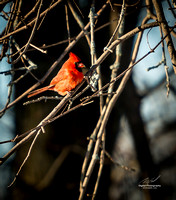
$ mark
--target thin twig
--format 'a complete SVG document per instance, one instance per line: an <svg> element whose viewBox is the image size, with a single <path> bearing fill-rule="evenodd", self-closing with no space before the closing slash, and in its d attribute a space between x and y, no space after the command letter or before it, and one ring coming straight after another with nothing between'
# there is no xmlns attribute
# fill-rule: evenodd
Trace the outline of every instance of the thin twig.
<svg viewBox="0 0 176 200"><path fill-rule="evenodd" d="M167 95L166 93L167 97L169 97L170 89L170 83L169 72L168 71L169 67L167 65L165 52L165 48L164 41L162 41L161 45L162 43L162 59L165 69L166 79L166 83ZM163 39L163 35L162 30L160 25L160 31L161 39Z"/></svg>
<svg viewBox="0 0 176 200"><path fill-rule="evenodd" d="M5 35L9 33L13 28L13 25L15 18L18 7L18 1L16 1L16 2L12 4L10 12L11 13L9 17L8 16L8 21L3 33ZM8 45L9 41L8 39L4 39L6 40L2 41L3 44L1 49L0 62L2 59L5 55L8 49Z"/></svg>
<svg viewBox="0 0 176 200"><path fill-rule="evenodd" d="M166 65L165 66L166 80L166 85L167 93L167 97L169 97L170 89L170 81L168 69L170 68Z"/></svg>
<svg viewBox="0 0 176 200"><path fill-rule="evenodd" d="M63 107L77 91L81 86L84 83L82 82L83 83L79 85L74 89L75 90L68 93L67 94L60 102L48 115L48 116L43 119L37 126L16 138L15 137L15 142L18 139L22 138L10 151L1 158L0 159L0 165L2 165L17 149L26 142L34 136L35 136L40 129L42 129L48 124L54 121L54 117ZM61 113L60 117L65 115L65 114L70 112L70 110L69 110L64 113ZM81 106L85 106L86 104L86 102L82 103L81 102ZM6 141L5 141L1 143L6 143Z"/></svg>
<svg viewBox="0 0 176 200"><path fill-rule="evenodd" d="M43 100L46 102L48 100L60 100L64 97L54 96L49 97L47 96L44 96L40 97L36 99L29 101L28 101L22 104L24 105L28 105L34 103L39 102Z"/></svg>
<svg viewBox="0 0 176 200"><path fill-rule="evenodd" d="M114 159L110 154L109 152L108 154L108 150L107 152L101 144L100 143L100 147L104 152L104 153L107 157L107 159L108 157L110 161L117 166L122 168L123 169L128 171L133 172L136 170L132 168L130 168L121 164ZM90 141L90 139L93 140L93 138L88 138ZM94 144L96 142L95 138L94 140Z"/></svg>
<svg viewBox="0 0 176 200"><path fill-rule="evenodd" d="M102 135L101 141L102 145L102 147L100 155L100 164L97 176L97 180L96 180L94 189L92 197L92 200L93 200L95 199L99 184L103 169L105 156L105 138L106 132L105 129Z"/></svg>
<svg viewBox="0 0 176 200"><path fill-rule="evenodd" d="M78 108L85 105L85 103L91 99L91 98L86 100L80 104L69 110L64 112L63 114L55 117L53 117L65 104L69 99L70 97L69 92L62 100L53 110L46 118L39 123L39 125L29 131L28 131L24 134L27 135L10 150L4 157L0 158L0 165L2 165L18 148L36 134L36 131L40 130L42 126L44 126L43 127L61 117ZM133 64L129 66L126 70L116 77L113 81L116 81L126 73L126 74L122 80L120 85L114 96L114 98L118 98L124 87L126 83L127 79L127 78L131 73L131 69L138 63L150 54L153 52L151 51L150 51L137 61ZM97 95L100 91L96 91L92 96L92 98ZM154 50L161 44L161 40L154 48L153 50ZM103 86L101 90L102 90L107 87L108 87L107 83L105 86ZM97 122L97 126L98 128L100 123L101 125L101 119L98 124ZM162 38L164 39L168 36L166 36ZM125 72L129 72L128 71L130 70L129 74ZM114 101L114 100L111 99L111 101ZM104 113L104 109L102 112ZM114 105L115 102L113 102ZM110 82L109 84L111 84Z"/></svg>
<svg viewBox="0 0 176 200"><path fill-rule="evenodd" d="M42 128L43 127L45 126L47 121L55 116L58 111L59 113L59 111L65 104L69 99L71 97L71 93L68 93L49 114L31 131L29 132L27 136L26 136L15 145L9 152L0 159L0 165L2 165L5 161L6 160L13 154L15 150L34 136L39 134Z"/></svg>
<svg viewBox="0 0 176 200"><path fill-rule="evenodd" d="M103 131L101 142L102 144L100 145L102 149L101 148L100 157L100 164L97 176L97 178L94 189L92 197L92 200L94 200L95 199L99 184L101 176L103 170L105 153L105 143L106 131L104 128L104 133ZM122 34L118 34L117 33L118 37L122 36L123 29L124 25L124 16L125 0L123 2L123 3L121 11L120 16L118 23L119 27L117 26L115 31L108 44L107 47L108 49L108 46L111 42L113 39L113 38L117 32L120 32ZM122 54L121 51L122 43L116 47L116 52L119 56L116 57L116 60L113 66L113 69L111 66L112 71L111 76L111 80L117 76L117 70L119 66L120 62L120 58ZM114 84L110 84L107 92L112 94ZM109 102L110 98L111 95L107 97L106 102L105 108L106 108ZM102 106L100 112L101 116L102 115L103 105Z"/></svg>
<svg viewBox="0 0 176 200"><path fill-rule="evenodd" d="M66 43L68 43L68 39L65 40L64 40L51 44L47 45L43 45L38 48L42 49L46 49L60 45ZM99 27L95 29L95 32L102 30L104 28L105 28L111 24L114 23L115 19L113 22L109 22L104 24L105 25L102 25ZM72 42L75 38L76 37L71 37L70 39ZM35 50L33 49L28 49L28 52L31 51ZM88 43L90 47L90 38L89 40L89 43ZM89 34L91 33L87 31L88 36ZM83 31L86 32L86 30ZM81 36L84 37L84 36L85 35Z"/></svg>
<svg viewBox="0 0 176 200"><path fill-rule="evenodd" d="M120 66L120 62L122 55L122 43L118 44L120 45L117 45L115 52L116 54L116 58L114 63L112 63L114 64L110 66L111 72L111 80L117 76L118 70ZM122 20L120 24L119 31L118 29L117 39L121 37L123 35L124 29L125 20L124 17L121 19L121 16L119 20ZM108 93L111 94L112 94L114 86L114 84L111 84L108 89ZM110 99L111 95L109 95L106 99L106 103L108 103ZM121 12L122 14L122 9ZM119 22L118 23L119 25Z"/></svg>
<svg viewBox="0 0 176 200"><path fill-rule="evenodd" d="M70 1L68 1L68 5L71 12L76 21L80 27L83 32L84 30L84 34L88 43L89 47L90 45L90 39L88 35L88 32L85 28L85 26L78 14L77 14Z"/></svg>
<svg viewBox="0 0 176 200"><path fill-rule="evenodd" d="M27 90L21 95L8 105L6 109L2 109L0 112L0 118L5 112L5 111L11 107L19 101L24 97L30 92L33 90L45 81L52 71L57 67L60 62L64 57L74 46L79 40L81 38L84 36L84 31L81 31L73 41L68 45L60 56L53 64L46 73L43 77L43 78L39 80L39 81ZM102 13L108 4L108 0L97 13L96 18L98 18ZM51 6L50 10L56 6L57 4L61 2L61 0L58 0L56 3ZM88 23L84 28L84 30L88 30L90 23ZM42 14L46 13L45 12L41 13L40 17L44 15ZM32 25L32 22L36 22L35 21L34 19L31 23Z"/></svg>
<svg viewBox="0 0 176 200"><path fill-rule="evenodd" d="M101 142L101 138L103 133L108 119L110 115L112 109L114 105L124 88L126 83L130 76L131 75L132 67L135 64L139 62L137 61L136 63L135 61L139 47L140 42L142 37L142 31L141 31L138 36L137 40L133 53L132 60L128 68L124 72L126 73L121 82L117 90L116 89L116 94L114 94L110 101L108 105L106 104L103 109L102 115L101 115L94 132L98 130L97 137L97 138L92 156L88 168L85 165L86 164L87 164L88 157L87 154L90 156L90 151L87 151L87 152L85 159L86 159L84 165L84 174L85 174L84 179L81 185L80 189L80 193L79 200L82 200L86 191L86 188L90 179L92 173L96 162L97 162L97 158L99 153L99 150ZM148 21L148 17L147 16L145 20L143 20L143 25ZM143 59L145 57L149 55L148 52L143 58L139 59L139 61ZM88 146L88 150L90 149L89 145L94 145L90 143L92 141L90 141ZM87 172L85 173L85 168L87 168ZM157 45L154 47L156 48L159 46ZM149 52L152 53L152 51ZM95 134L94 137L95 139Z"/></svg>
<svg viewBox="0 0 176 200"><path fill-rule="evenodd" d="M24 26L17 29L7 34L0 38L0 43L2 43L2 41L6 39L7 38L8 38L13 35L18 33L19 32L24 31L22 30L26 30L26 28L31 26L35 23L36 19L37 18L34 19L30 22ZM56 1L50 8L49 11L56 7L62 0L60 0ZM39 18L40 18L44 15L45 15L46 12L48 12L48 8L40 14Z"/></svg>
<svg viewBox="0 0 176 200"><path fill-rule="evenodd" d="M35 143L37 138L39 135L41 131L41 129L40 129L35 136L31 144L27 154L25 158L20 166L20 167L13 180L8 187L11 187L14 183L15 182L17 177L25 164L29 157L31 153L33 147Z"/></svg>
<svg viewBox="0 0 176 200"><path fill-rule="evenodd" d="M90 100L95 97L98 97L96 96L105 89L111 84L112 84L116 81L118 80L123 76L137 64L146 57L152 53L153 53L153 49L154 51L161 43L161 40L152 50L147 53L134 63L129 66L129 67L116 77L110 82L106 84L99 90L94 93L91 97L86 99L80 104L76 106L76 109L80 107L81 106L82 106L81 104L86 102ZM59 116L61 115L57 116L50 120L50 122L54 121L62 116ZM73 110L75 110L75 108L74 108L70 109L71 110L65 112L64 114L68 114L66 113L69 112ZM145 23L144 25L141 26L145 27ZM117 94L117 92L113 93L116 94ZM147 26L148 28L148 24L146 24ZM165 38L164 36L163 41ZM83 81L82 84L84 83Z"/></svg>
<svg viewBox="0 0 176 200"><path fill-rule="evenodd" d="M37 23L39 19L40 15L40 11L42 6L43 0L41 0L40 3L37 14L35 24L34 22L34 26L30 36L27 43L26 44L24 49L23 52L22 51L18 58L13 61L12 64L13 64L17 63L23 54L25 54L25 53L27 50L34 36L36 28L37 28Z"/></svg>
<svg viewBox="0 0 176 200"><path fill-rule="evenodd" d="M108 43L104 49L105 50L107 50L110 45L112 42L117 32L118 31L122 21L125 14L125 0L123 0L123 2L120 15L117 26L116 27L113 34Z"/></svg>
<svg viewBox="0 0 176 200"><path fill-rule="evenodd" d="M68 14L68 10L67 5L65 5L65 9L66 21L67 30L68 36L68 41L70 45L71 39L70 32L69 21Z"/></svg>
<svg viewBox="0 0 176 200"><path fill-rule="evenodd" d="M173 67L175 75L176 73L176 52L174 46L173 41L171 37L169 28L165 18L162 6L160 1L154 0L152 0L156 13L158 22L160 23L161 28L164 35L164 36L168 35L167 36L165 39L167 45L168 51L169 52Z"/></svg>
<svg viewBox="0 0 176 200"><path fill-rule="evenodd" d="M54 1L55 0L52 0L52 1L46 11L43 17L40 22L40 23L37 28L37 30L39 30L46 16L50 10L52 5Z"/></svg>
<svg viewBox="0 0 176 200"><path fill-rule="evenodd" d="M47 50L44 50L30 43L29 45L35 49L45 54L47 53Z"/></svg>
<svg viewBox="0 0 176 200"><path fill-rule="evenodd" d="M15 31L23 22L25 25L24 20L25 20L33 13L34 13L37 8L39 3L40 3L40 0L38 0L32 9L23 17L21 17L21 20L14 28Z"/></svg>
<svg viewBox="0 0 176 200"><path fill-rule="evenodd" d="M91 42L90 50L91 56L91 66L93 66L97 59L96 54L95 45L94 30L95 12L95 7L91 7L90 10L89 16L90 20L90 26ZM90 86L93 92L96 91L97 84L98 78L99 80L99 76L96 69L93 73L94 74L91 74L90 82ZM87 80L89 83L89 78L87 75Z"/></svg>
<svg viewBox="0 0 176 200"><path fill-rule="evenodd" d="M36 70L37 69L37 65L31 61L24 53L21 58L22 62L23 62L25 67L21 67L21 68L10 70L10 72L11 74L15 72L16 71L20 70L24 70L25 68L26 72L26 73L22 75L18 78L15 80L10 82L10 85L12 85L16 83L23 78L29 73L31 74L34 79L38 81L37 77L32 73L32 70ZM14 39L13 37L12 40L11 40L15 47L18 51L21 54L19 45L18 45ZM28 67L26 66L24 61L22 60L24 59L28 62L29 66Z"/></svg>
<svg viewBox="0 0 176 200"><path fill-rule="evenodd" d="M44 120L42 120L40 124L29 132L30 133L26 136L11 149L4 157L0 159L0 165L6 161L4 160L7 160L9 156L11 156L16 150L18 148L36 134L36 130L40 130L42 126L44 127L46 125L57 119L62 116L54 117L53 119L53 115L55 115L59 108L60 109L68 100L68 96L66 96L56 107ZM135 63L128 69L126 70L120 75L114 79L114 81L118 79L125 74L128 70L132 69L132 67L143 59L151 53L153 52L149 52L145 55ZM138 29L140 28L136 29L138 30L134 29L138 32L147 28L151 27L151 25L157 25L157 23L152 23L150 24L142 25L140 31ZM61 115L63 116L67 113L71 111L70 109ZM154 50L158 47L161 42L155 46ZM76 108L85 104L85 101L78 106ZM108 54L108 52L104 52L103 54ZM166 36L162 38L164 39L168 36ZM100 91L94 93L95 95ZM100 62L100 60L96 60L99 62ZM103 90L104 88L100 89ZM114 45L113 43L112 45ZM72 110L74 110L73 108ZM134 32L133 33L134 35ZM92 96L93 98L93 95Z"/></svg>
<svg viewBox="0 0 176 200"><path fill-rule="evenodd" d="M105 155L110 159L110 161L118 167L120 167L125 170L130 172L134 172L137 170L134 169L121 164L114 159L112 157L107 151L105 151Z"/></svg>
<svg viewBox="0 0 176 200"><path fill-rule="evenodd" d="M146 71L149 71L157 68L163 64L165 62L162 60L158 62L159 63L155 65L147 68Z"/></svg>

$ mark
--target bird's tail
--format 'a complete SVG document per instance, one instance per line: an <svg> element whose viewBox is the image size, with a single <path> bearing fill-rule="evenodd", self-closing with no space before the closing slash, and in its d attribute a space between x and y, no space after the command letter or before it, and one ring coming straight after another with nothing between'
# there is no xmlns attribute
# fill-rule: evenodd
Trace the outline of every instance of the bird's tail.
<svg viewBox="0 0 176 200"><path fill-rule="evenodd" d="M29 93L27 97L29 98L36 95L48 90L49 88L49 86L44 87L33 91Z"/></svg>

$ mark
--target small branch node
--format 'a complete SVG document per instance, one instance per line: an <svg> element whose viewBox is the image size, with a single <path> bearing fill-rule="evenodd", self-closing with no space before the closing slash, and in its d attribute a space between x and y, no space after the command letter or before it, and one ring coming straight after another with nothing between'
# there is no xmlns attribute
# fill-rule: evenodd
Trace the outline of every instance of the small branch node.
<svg viewBox="0 0 176 200"><path fill-rule="evenodd" d="M113 53L113 50L109 49L108 47L104 47L104 49L102 50L107 51L107 50L112 53Z"/></svg>
<svg viewBox="0 0 176 200"><path fill-rule="evenodd" d="M42 53L47 54L47 50L44 50L30 43L29 45Z"/></svg>
<svg viewBox="0 0 176 200"><path fill-rule="evenodd" d="M43 126L41 126L42 133L46 133L46 132Z"/></svg>

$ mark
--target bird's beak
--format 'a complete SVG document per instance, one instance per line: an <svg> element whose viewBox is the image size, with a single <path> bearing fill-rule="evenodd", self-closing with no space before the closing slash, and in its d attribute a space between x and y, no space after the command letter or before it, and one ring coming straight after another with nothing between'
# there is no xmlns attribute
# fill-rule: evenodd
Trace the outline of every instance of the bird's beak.
<svg viewBox="0 0 176 200"><path fill-rule="evenodd" d="M80 63L81 65L81 69L84 76L89 70L89 68L87 68L84 64Z"/></svg>
<svg viewBox="0 0 176 200"><path fill-rule="evenodd" d="M77 63L75 63L76 67L77 70L83 73L84 76L87 72L88 70L88 68L81 62Z"/></svg>

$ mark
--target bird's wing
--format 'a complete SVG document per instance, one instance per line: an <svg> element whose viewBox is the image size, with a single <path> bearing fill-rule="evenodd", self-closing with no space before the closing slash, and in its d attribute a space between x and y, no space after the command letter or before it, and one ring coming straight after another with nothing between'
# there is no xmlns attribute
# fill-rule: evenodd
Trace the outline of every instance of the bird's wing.
<svg viewBox="0 0 176 200"><path fill-rule="evenodd" d="M60 70L56 76L54 77L50 83L50 86L55 86L57 84L61 81L65 79L66 78L65 74L65 70Z"/></svg>

